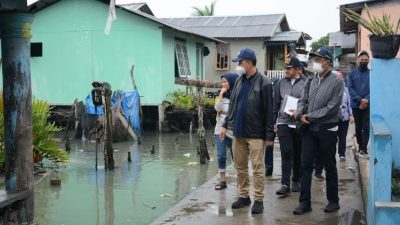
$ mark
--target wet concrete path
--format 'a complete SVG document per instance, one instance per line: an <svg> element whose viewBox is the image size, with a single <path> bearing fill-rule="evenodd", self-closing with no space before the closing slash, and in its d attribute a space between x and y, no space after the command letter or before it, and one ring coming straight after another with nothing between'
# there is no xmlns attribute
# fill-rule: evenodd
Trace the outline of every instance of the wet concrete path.
<svg viewBox="0 0 400 225"><path fill-rule="evenodd" d="M228 169L228 188L222 191L218 191L214 190L214 186L218 183L218 176L214 177L180 202L152 223L153 225L157 224L192 225L196 224L217 225L223 224L238 225L251 224L284 225L293 225L297 224L310 225L352 225L365 224L364 218L364 212L359 180L359 175L356 164L354 160L354 154L351 150L352 143L349 135L354 133L352 125L348 137L348 149L346 152L346 161L338 161L337 165L339 177L339 195L341 208L338 212L329 214L324 212L323 209L327 203L325 181L319 181L313 180L312 187L312 212L299 216L293 215L292 211L298 204L299 193L293 193L287 197L278 197L275 193L280 186L281 171L280 168L280 153L279 144L275 143L274 154L274 171L273 176L267 177L265 189L264 208L264 213L259 215L251 215L249 207L236 210L232 210L231 205L238 196L236 192L236 173L231 165ZM249 194L252 198L252 189Z"/></svg>

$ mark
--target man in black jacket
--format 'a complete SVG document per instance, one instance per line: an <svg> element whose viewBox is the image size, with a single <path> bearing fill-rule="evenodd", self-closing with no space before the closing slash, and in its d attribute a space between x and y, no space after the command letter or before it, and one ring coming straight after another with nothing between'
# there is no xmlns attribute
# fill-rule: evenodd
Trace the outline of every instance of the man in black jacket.
<svg viewBox="0 0 400 225"><path fill-rule="evenodd" d="M327 49L320 49L318 52L309 54L313 59L313 66L314 70L317 74L305 84L302 95L297 107L297 118L303 125L309 127L303 131L302 142L301 170L300 181L300 195L299 199L300 205L292 212L298 215L311 211L311 176L316 155L320 154L326 173L326 190L328 203L324 210L326 212L335 212L340 209L338 193L338 176L336 164L336 150L337 134L339 118L339 111L344 90L344 82L334 74L331 71L332 56Z"/></svg>
<svg viewBox="0 0 400 225"><path fill-rule="evenodd" d="M265 177L264 153L265 145L273 145L273 118L272 85L268 78L260 73L256 67L256 56L253 50L247 48L241 50L238 55L233 61L240 63L236 69L238 74L242 76L237 79L231 95L231 100L228 115L221 131L221 139L225 139L226 130L232 130L234 136L233 141L234 161L238 176L238 191L239 197L237 201L232 204L233 209L241 208L250 205L251 201L249 195L249 185L248 162L250 158L253 169L254 193L254 203L251 212L254 214L262 213L264 208L263 205Z"/></svg>

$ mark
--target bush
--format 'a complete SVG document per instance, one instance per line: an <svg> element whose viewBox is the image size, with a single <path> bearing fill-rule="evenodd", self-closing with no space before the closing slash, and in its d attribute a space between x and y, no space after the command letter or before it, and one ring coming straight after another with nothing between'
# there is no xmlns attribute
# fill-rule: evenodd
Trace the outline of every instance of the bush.
<svg viewBox="0 0 400 225"><path fill-rule="evenodd" d="M196 108L197 95L193 93L191 94L187 94L184 92L179 90L174 92L167 95L172 104L176 109L191 110ZM213 107L215 102L214 98L210 98L202 96L203 107Z"/></svg>
<svg viewBox="0 0 400 225"><path fill-rule="evenodd" d="M53 136L54 132L62 131L60 130L62 129L54 125L54 123L49 123L48 119L50 115L50 106L47 102L40 100L34 100L32 104L32 132L33 154L35 159L40 159L46 158L54 162L65 162L68 160L68 156L66 152L59 149L56 141ZM4 114L3 101L3 97L1 94L0 99L0 169L4 171L5 161L5 148L4 141L5 136L4 125Z"/></svg>

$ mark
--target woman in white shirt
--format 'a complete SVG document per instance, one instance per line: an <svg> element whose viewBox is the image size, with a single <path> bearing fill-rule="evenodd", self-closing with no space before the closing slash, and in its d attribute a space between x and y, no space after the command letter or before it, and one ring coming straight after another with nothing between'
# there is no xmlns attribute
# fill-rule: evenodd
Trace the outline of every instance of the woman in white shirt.
<svg viewBox="0 0 400 225"><path fill-rule="evenodd" d="M217 158L220 177L220 183L215 186L215 190L221 190L227 188L225 176L226 166L226 157L227 147L231 147L232 140L228 136L223 140L220 139L221 128L223 124L228 113L230 100L231 91L233 88L238 75L234 73L227 73L221 76L221 85L222 87L220 91L219 95L216 99L215 105L214 107L217 112L215 131L215 142L217 149Z"/></svg>

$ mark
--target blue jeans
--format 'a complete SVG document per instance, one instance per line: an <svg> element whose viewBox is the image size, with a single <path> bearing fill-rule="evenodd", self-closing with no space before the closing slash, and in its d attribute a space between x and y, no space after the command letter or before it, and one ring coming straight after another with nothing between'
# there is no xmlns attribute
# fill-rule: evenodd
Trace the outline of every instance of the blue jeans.
<svg viewBox="0 0 400 225"><path fill-rule="evenodd" d="M226 137L225 138L223 141L221 140L219 135L217 134L215 134L215 142L217 149L217 157L219 172L225 172L226 170L226 163L227 147L231 147L232 145L232 140Z"/></svg>

